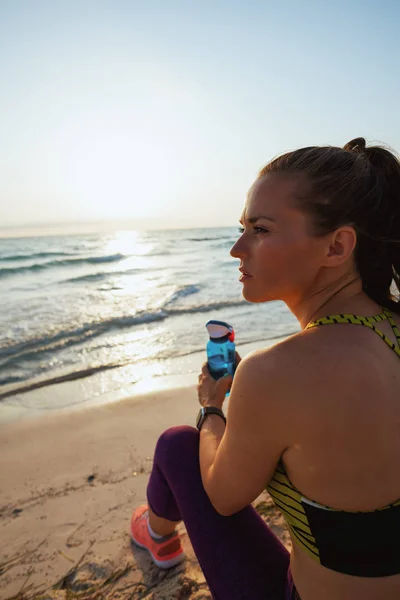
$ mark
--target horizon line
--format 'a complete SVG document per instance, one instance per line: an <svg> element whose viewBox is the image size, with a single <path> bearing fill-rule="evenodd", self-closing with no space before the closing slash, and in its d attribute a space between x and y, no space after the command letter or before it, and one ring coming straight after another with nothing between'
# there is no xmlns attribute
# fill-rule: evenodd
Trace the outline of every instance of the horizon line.
<svg viewBox="0 0 400 600"><path fill-rule="evenodd" d="M0 227L0 239L4 239L26 237L40 237L66 235L76 235L94 233L102 233L122 231L162 231L188 229L186 230L226 228L232 228L236 225L202 225L194 226L188 223L183 223L168 227L160 227L163 220L161 218L157 224L154 219L133 219L128 221L116 220L98 220L81 222L53 223L44 223L17 225L4 225ZM151 222L155 223L154 227L151 226Z"/></svg>

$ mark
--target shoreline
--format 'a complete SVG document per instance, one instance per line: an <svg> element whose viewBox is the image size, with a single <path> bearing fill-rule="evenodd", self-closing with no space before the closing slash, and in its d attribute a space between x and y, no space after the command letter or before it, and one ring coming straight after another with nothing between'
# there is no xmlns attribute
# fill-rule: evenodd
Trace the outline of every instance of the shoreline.
<svg viewBox="0 0 400 600"><path fill-rule="evenodd" d="M11 423L16 421L36 419L46 415L64 414L91 407L113 403L126 399L171 389L180 389L197 384L197 376L201 369L201 365L206 359L205 350L184 356L151 363L135 371L135 365L124 366L113 369L103 370L87 377L76 379L69 377L47 386L39 386L34 389L12 395L0 400L0 424ZM241 345L237 348L242 357L257 349L270 347L289 337L285 335L274 338Z"/></svg>

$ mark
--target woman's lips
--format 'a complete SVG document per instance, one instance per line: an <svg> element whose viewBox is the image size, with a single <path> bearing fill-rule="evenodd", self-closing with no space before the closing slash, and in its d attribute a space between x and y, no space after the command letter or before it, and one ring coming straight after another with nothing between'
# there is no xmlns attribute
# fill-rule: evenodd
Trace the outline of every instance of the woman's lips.
<svg viewBox="0 0 400 600"><path fill-rule="evenodd" d="M240 277L239 276L239 281L241 282L246 280L252 277L250 274L245 271L241 269L239 269L241 272L242 273Z"/></svg>

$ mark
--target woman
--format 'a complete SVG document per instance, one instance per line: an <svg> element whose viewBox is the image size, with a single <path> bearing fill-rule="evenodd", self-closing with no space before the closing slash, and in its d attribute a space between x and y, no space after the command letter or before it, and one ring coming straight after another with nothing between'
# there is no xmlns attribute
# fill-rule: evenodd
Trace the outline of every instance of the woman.
<svg viewBox="0 0 400 600"><path fill-rule="evenodd" d="M228 423L223 420L220 410L231 378L213 381L205 365L199 378L198 395L201 405L215 410L201 418L200 429L178 426L167 431L159 438L148 488L148 507L141 507L133 514L131 529L133 540L149 550L159 566L169 567L181 560L183 555L175 525L182 519L215 600L300 598L304 600L386 600L400 598L400 473L400 305L390 293L393 279L399 289L400 259L400 164L391 152L379 147L366 147L362 137L340 147L308 147L283 155L264 167L250 190L241 221L241 235L230 254L239 259L244 298L251 302L284 301L301 324L301 332L270 348L252 353L239 363L231 389ZM250 505L266 487L287 520L293 544L291 557Z"/></svg>

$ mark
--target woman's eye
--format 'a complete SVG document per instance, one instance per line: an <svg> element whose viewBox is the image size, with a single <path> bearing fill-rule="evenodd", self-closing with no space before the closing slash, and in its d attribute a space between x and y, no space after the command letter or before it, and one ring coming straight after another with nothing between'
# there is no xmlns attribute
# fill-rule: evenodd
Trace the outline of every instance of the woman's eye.
<svg viewBox="0 0 400 600"><path fill-rule="evenodd" d="M269 230L260 227L254 226L253 229L253 233L256 234L263 233L267 233L268 231ZM243 234L245 230L243 227L238 227L238 230L240 234Z"/></svg>

